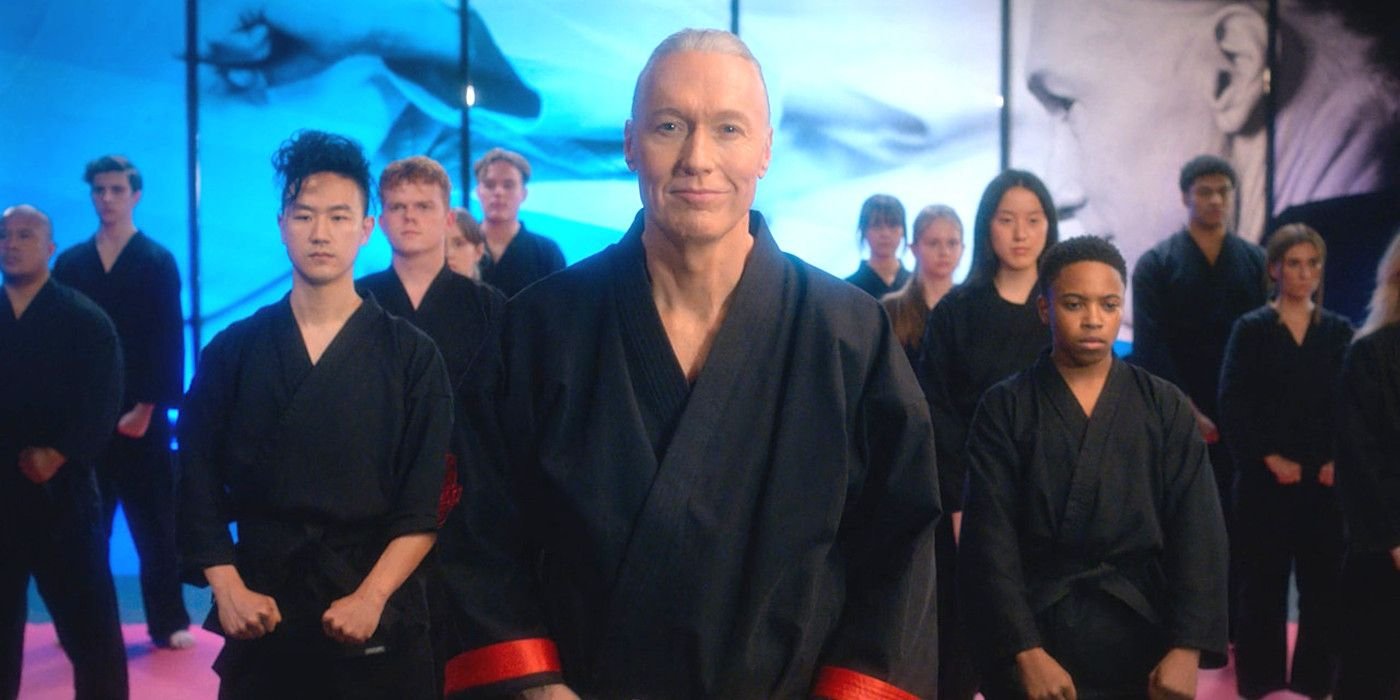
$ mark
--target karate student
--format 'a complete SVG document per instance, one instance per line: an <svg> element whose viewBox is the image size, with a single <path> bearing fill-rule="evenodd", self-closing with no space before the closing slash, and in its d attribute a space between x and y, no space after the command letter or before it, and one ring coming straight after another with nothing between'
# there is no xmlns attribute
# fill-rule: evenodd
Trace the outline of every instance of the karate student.
<svg viewBox="0 0 1400 700"><path fill-rule="evenodd" d="M292 289L286 297L223 331L206 346L180 421L182 562L189 581L211 586L215 605L205 626L228 639L215 664L224 698L428 698L436 696L423 583L415 569L434 544L452 421L451 389L445 368L431 338L354 289L352 264L372 229L368 164L358 144L336 135L303 130L284 143L273 158L282 186L278 225L292 265ZM237 523L238 542L230 540L229 521Z"/></svg>
<svg viewBox="0 0 1400 700"><path fill-rule="evenodd" d="M1188 401L1174 386L1112 356L1112 345L1121 322L1126 270L1119 251L1102 239L1087 236L1066 240L1047 251L1041 263L1039 310L1051 330L1052 346L1034 365L985 392L968 437L969 491L965 506L958 581L963 612L983 674L982 691L987 698L1194 698L1198 662L1203 653L1224 654L1226 643L1226 538L1208 458Z"/></svg>
<svg viewBox="0 0 1400 700"><path fill-rule="evenodd" d="M506 470L476 472L481 483L502 482L464 495L462 548L443 557L465 614L468 649L448 664L448 691L465 694L528 693L528 697L686 698L915 697L934 693L936 649L933 531L939 513L929 420L915 379L875 298L780 251L752 201L769 163L772 132L761 68L737 36L717 30L683 30L661 42L638 77L631 118L625 127L624 157L638 176L643 208L619 243L530 287L508 303L503 341L506 371L501 414L510 458Z"/></svg>
<svg viewBox="0 0 1400 700"><path fill-rule="evenodd" d="M1237 194L1237 177L1232 166L1220 157L1202 155L1183 165L1178 182L1188 219L1184 228L1154 246L1139 259L1132 272L1133 346L1130 361L1179 386L1190 399L1200 432L1208 444L1221 504L1229 522L1234 463L1217 427L1219 378L1226 345L1235 319L1267 302L1263 249L1237 236L1231 228Z"/></svg>
<svg viewBox="0 0 1400 700"><path fill-rule="evenodd" d="M845 280L878 299L904 286L910 278L910 272L903 267L900 257L906 242L906 220L904 207L897 198L886 194L876 194L866 199L861 208L858 222L859 242L870 249L870 259L861 261L857 270Z"/></svg>
<svg viewBox="0 0 1400 700"><path fill-rule="evenodd" d="M174 465L170 449L170 426L166 411L179 405L185 378L183 326L178 269L171 252L135 226L133 215L143 193L143 176L129 160L119 155L106 155L89 162L83 174L100 227L92 237L65 250L54 263L53 277L87 295L113 320L122 344L126 392L115 434L97 462L97 471L109 536L117 504L120 500L140 561L141 590L148 631L156 647L182 649L194 646L179 580L176 558Z"/></svg>
<svg viewBox="0 0 1400 700"><path fill-rule="evenodd" d="M481 232L486 244L485 254L479 262L481 280L511 297L534 282L563 268L566 263L557 242L527 229L519 216L520 208L528 193L527 188L531 173L530 164L520 154L500 148L492 148L476 161L472 169L477 180L476 192L483 211Z"/></svg>
<svg viewBox="0 0 1400 700"><path fill-rule="evenodd" d="M1343 545L1341 513L1333 490L1336 388L1353 329L1346 319L1321 307L1327 247L1319 234L1303 223L1278 228L1269 239L1265 261L1275 294L1271 302L1237 319L1227 345L1220 383L1220 428L1236 459L1234 546L1239 590L1235 653L1238 691L1244 698L1258 698L1286 687L1314 699L1329 696L1334 691L1336 670L1335 629ZM1295 570L1298 590L1298 627L1292 662L1288 663L1286 631L1290 572Z"/></svg>
<svg viewBox="0 0 1400 700"><path fill-rule="evenodd" d="M1342 612L1337 700L1400 697L1400 582L1400 234L1395 235L1377 266L1376 284L1366 321L1360 328L1344 362L1339 402L1336 474L1346 525L1346 550L1340 596Z"/></svg>
<svg viewBox="0 0 1400 700"><path fill-rule="evenodd" d="M930 314L924 333L920 374L935 429L941 493L949 518L939 525L938 576L943 584L940 589L940 698L971 700L977 689L976 673L959 625L957 590L951 583L957 577L957 539L967 474L966 434L979 398L991 385L1032 364L1039 352L1049 344L1049 335L1036 310L1037 265L1045 250L1058 240L1057 212L1046 186L1032 173L1010 169L994 178L985 189L975 218L972 268L965 283L949 291Z"/></svg>
<svg viewBox="0 0 1400 700"><path fill-rule="evenodd" d="M73 665L74 693L78 700L105 700L128 697L126 657L108 558L107 537L93 461L110 439L122 401L122 357L116 331L111 321L90 299L51 278L47 264L55 249L49 217L30 205L8 208L0 221L0 269L3 273L3 292L0 296L0 450L0 698L16 699L20 687L29 580L31 575L53 619L60 644Z"/></svg>
<svg viewBox="0 0 1400 700"><path fill-rule="evenodd" d="M455 415L439 518L441 524L460 497L459 464L500 463L501 447L493 404L500 373L499 332L506 299L498 291L451 271L444 253L446 238L457 231L457 221L449 203L452 182L440 163L420 155L391 162L379 176L380 223L393 251L390 268L357 280L359 290L372 294L384 310L413 324L432 338L444 360L453 389ZM430 557L427 573L434 642L435 678L440 680L447 655L458 646L435 557Z"/></svg>

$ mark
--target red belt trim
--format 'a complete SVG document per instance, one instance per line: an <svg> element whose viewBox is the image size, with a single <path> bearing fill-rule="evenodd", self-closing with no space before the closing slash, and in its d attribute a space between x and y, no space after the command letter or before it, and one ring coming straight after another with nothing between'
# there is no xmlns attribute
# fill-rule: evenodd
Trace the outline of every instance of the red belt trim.
<svg viewBox="0 0 1400 700"><path fill-rule="evenodd" d="M548 638L533 638L494 644L459 654L447 662L445 672L446 692L459 692L480 686L540 673L560 672L562 668L555 644Z"/></svg>
<svg viewBox="0 0 1400 700"><path fill-rule="evenodd" d="M873 677L840 667L826 666L821 669L812 695L835 700L918 700L917 696Z"/></svg>

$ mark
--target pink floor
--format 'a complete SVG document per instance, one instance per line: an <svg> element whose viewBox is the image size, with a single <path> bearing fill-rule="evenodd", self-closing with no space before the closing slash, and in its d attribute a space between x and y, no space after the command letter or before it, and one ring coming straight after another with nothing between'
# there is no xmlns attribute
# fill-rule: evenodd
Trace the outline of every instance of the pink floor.
<svg viewBox="0 0 1400 700"><path fill-rule="evenodd" d="M154 649L146 635L144 625L124 625L123 631L127 644L131 698L139 700L193 700L216 697L217 679L210 666L222 643L222 639L196 628L191 630L199 642L194 649L180 652ZM23 682L20 693L20 700L67 700L72 698L71 667L57 643L52 624L28 624L26 630L26 643ZM1197 696L1202 700L1232 700L1236 699L1233 666L1215 671L1201 671ZM1305 697L1285 692L1268 695L1266 700L1293 700ZM1290 624L1290 647L1293 630Z"/></svg>

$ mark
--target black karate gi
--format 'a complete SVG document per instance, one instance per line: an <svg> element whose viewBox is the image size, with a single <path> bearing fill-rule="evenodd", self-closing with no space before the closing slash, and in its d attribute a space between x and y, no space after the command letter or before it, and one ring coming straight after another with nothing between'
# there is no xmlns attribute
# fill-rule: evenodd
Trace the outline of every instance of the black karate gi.
<svg viewBox="0 0 1400 700"><path fill-rule="evenodd" d="M1220 428L1232 450L1236 463L1234 547L1237 564L1238 605L1235 636L1239 694L1255 698L1286 687L1311 698L1333 693L1336 667L1334 632L1343 540L1341 516L1333 489L1317 482L1319 469L1334 458L1336 385L1353 330L1344 318L1325 309L1309 327L1300 346L1272 307L1267 305L1246 314L1236 321L1225 354L1220 383ZM1286 672L1289 571L1297 564L1299 624L1290 680ZM1262 459L1273 453L1302 464L1302 481L1281 486Z"/></svg>
<svg viewBox="0 0 1400 700"><path fill-rule="evenodd" d="M1207 454L1186 400L1176 388L1137 367L1115 360L1091 416L1087 416L1046 352L1031 368L985 392L968 438L969 487L963 523L959 581L962 609L984 677L983 692L989 699L1020 696L1014 654L1042 646L1070 673L1080 698L1145 697L1150 672L1170 647L1185 647L1223 655L1226 645L1226 539Z"/></svg>
<svg viewBox="0 0 1400 700"><path fill-rule="evenodd" d="M385 311L409 321L432 338L444 360L452 387L455 407L452 438L449 449L448 470L439 509L440 524L461 497L460 464L499 464L503 458L503 446L494 406L501 370L499 335L506 300L499 291L452 272L445 264L423 295L416 310L393 267L357 280L357 289L372 294ZM441 682L446 661L461 650L436 547L423 566L429 601L436 681Z"/></svg>
<svg viewBox="0 0 1400 700"><path fill-rule="evenodd" d="M502 414L510 460L507 474L471 471L483 487L468 490L461 508L464 547L443 557L467 618L469 650L449 663L448 691L504 692L561 679L587 698L804 698L815 688L842 699L859 683L900 698L932 694L936 665L932 531L939 512L929 421L917 385L875 300L779 250L757 212L751 212L752 251L702 371L692 387L677 363L652 298L641 238L642 214L619 243L535 286L509 303L504 340L507 373Z"/></svg>
<svg viewBox="0 0 1400 700"><path fill-rule="evenodd" d="M121 353L115 329L105 314L84 296L52 280L44 285L18 320L6 294L0 289L0 472L0 697L15 698L19 689L27 608L27 587L31 574L53 618L60 642L73 664L76 698L127 698L126 657L108 559L107 539L92 461L110 438L122 396ZM52 447L67 458L53 478L38 486L22 475L18 467L20 451L30 447Z"/></svg>
<svg viewBox="0 0 1400 700"><path fill-rule="evenodd" d="M1039 317L1034 294L1022 305L1004 300L992 283L954 287L930 312L922 343L923 353L919 373L934 425L942 500L946 512L962 511L967 474L966 439L968 427L983 392L1001 380L1030 366L1050 341L1049 329ZM940 645L940 699L972 698L977 688L976 673L959 620L957 589L957 549L950 517L939 525L938 554Z"/></svg>
<svg viewBox="0 0 1400 700"><path fill-rule="evenodd" d="M1157 244L1137 261L1132 276L1134 342L1129 361L1180 387L1201 412L1219 425L1217 406L1220 371L1229 334L1237 318L1267 302L1263 249L1232 234L1227 234L1213 266L1184 229ZM1228 528L1230 520L1233 460L1223 438L1208 449Z"/></svg>
<svg viewBox="0 0 1400 700"><path fill-rule="evenodd" d="M67 249L55 260L53 277L83 292L103 309L115 325L123 349L126 389L121 409L124 414L138 403L155 404L146 435L136 440L116 433L96 463L108 534L117 504L120 499L139 558L142 596L149 634L159 646L167 643L171 634L189 627L190 620L183 601L176 562L175 521L175 472L170 447L170 427L167 410L178 406L184 385L184 346L179 272L169 251L139 230L125 245L109 271L104 271L94 237Z"/></svg>
<svg viewBox="0 0 1400 700"><path fill-rule="evenodd" d="M534 282L564 268L565 262L561 249L553 240L527 230L522 221L519 230L501 255L499 260L494 259L488 247L479 264L482 281L498 289L509 299Z"/></svg>
<svg viewBox="0 0 1400 700"><path fill-rule="evenodd" d="M845 281L854 285L871 295L878 300L891 292L901 289L909 280L911 273L901 265L892 283L887 285L877 272L864 259L855 273L845 278Z"/></svg>
<svg viewBox="0 0 1400 700"><path fill-rule="evenodd" d="M228 640L216 663L225 697L260 697L433 697L434 690L423 586L419 574L412 575L388 601L375 636L363 647L344 647L324 635L320 618L332 602L357 588L391 540L405 534L435 531L452 419L449 379L431 339L407 322L389 315L370 297L350 317L315 365L311 363L287 298L222 331L205 349L180 421L182 570L187 581L203 586L206 567L233 563L250 589L275 598L284 620L272 633L254 641ZM204 626L220 633L216 608ZM226 527L236 520L239 537L235 546Z"/></svg>
<svg viewBox="0 0 1400 700"><path fill-rule="evenodd" d="M1388 551L1400 545L1400 323L1393 323L1356 340L1348 352L1343 371L1338 414L1337 477L1347 529L1347 549L1342 582L1342 637L1337 700L1400 697L1400 574Z"/></svg>

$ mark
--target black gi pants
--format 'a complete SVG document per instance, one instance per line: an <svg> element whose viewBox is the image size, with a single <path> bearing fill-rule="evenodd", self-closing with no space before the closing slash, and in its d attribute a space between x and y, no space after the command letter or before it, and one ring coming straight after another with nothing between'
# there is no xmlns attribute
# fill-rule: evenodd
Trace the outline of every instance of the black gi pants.
<svg viewBox="0 0 1400 700"><path fill-rule="evenodd" d="M178 575L175 524L175 475L174 462L170 449L170 425L164 409L156 407L148 431L142 438L134 440L116 433L98 460L97 472L107 533L110 537L116 506L120 500L139 557L141 590L149 635L159 645L164 645L172 633L189 627L190 619L185 607Z"/></svg>
<svg viewBox="0 0 1400 700"><path fill-rule="evenodd" d="M1341 516L1333 489L1316 483L1314 473L1298 484L1284 485L1253 479L1241 481L1237 497L1234 548L1239 567L1239 603L1236 630L1236 657L1239 694L1247 698L1258 698L1276 690L1286 689L1315 698L1333 693L1336 674L1335 629L1343 547ZM1289 574L1295 567L1299 599L1298 629L1290 679L1285 672L1287 658L1286 637Z"/></svg>
<svg viewBox="0 0 1400 700"><path fill-rule="evenodd" d="M1381 698L1400 698L1400 576L1388 552L1365 552L1349 551L1344 562L1341 589L1343 634L1340 640L1340 663L1336 700L1367 700Z"/></svg>
<svg viewBox="0 0 1400 700"><path fill-rule="evenodd" d="M128 698L128 683L125 649L120 627L115 590L108 563L108 550L96 482L91 469L66 465L43 487L6 478L0 487L8 493L0 494L0 698L14 699L19 691L27 610L27 587L31 574L54 621L58 637L74 668L75 697L79 700Z"/></svg>

